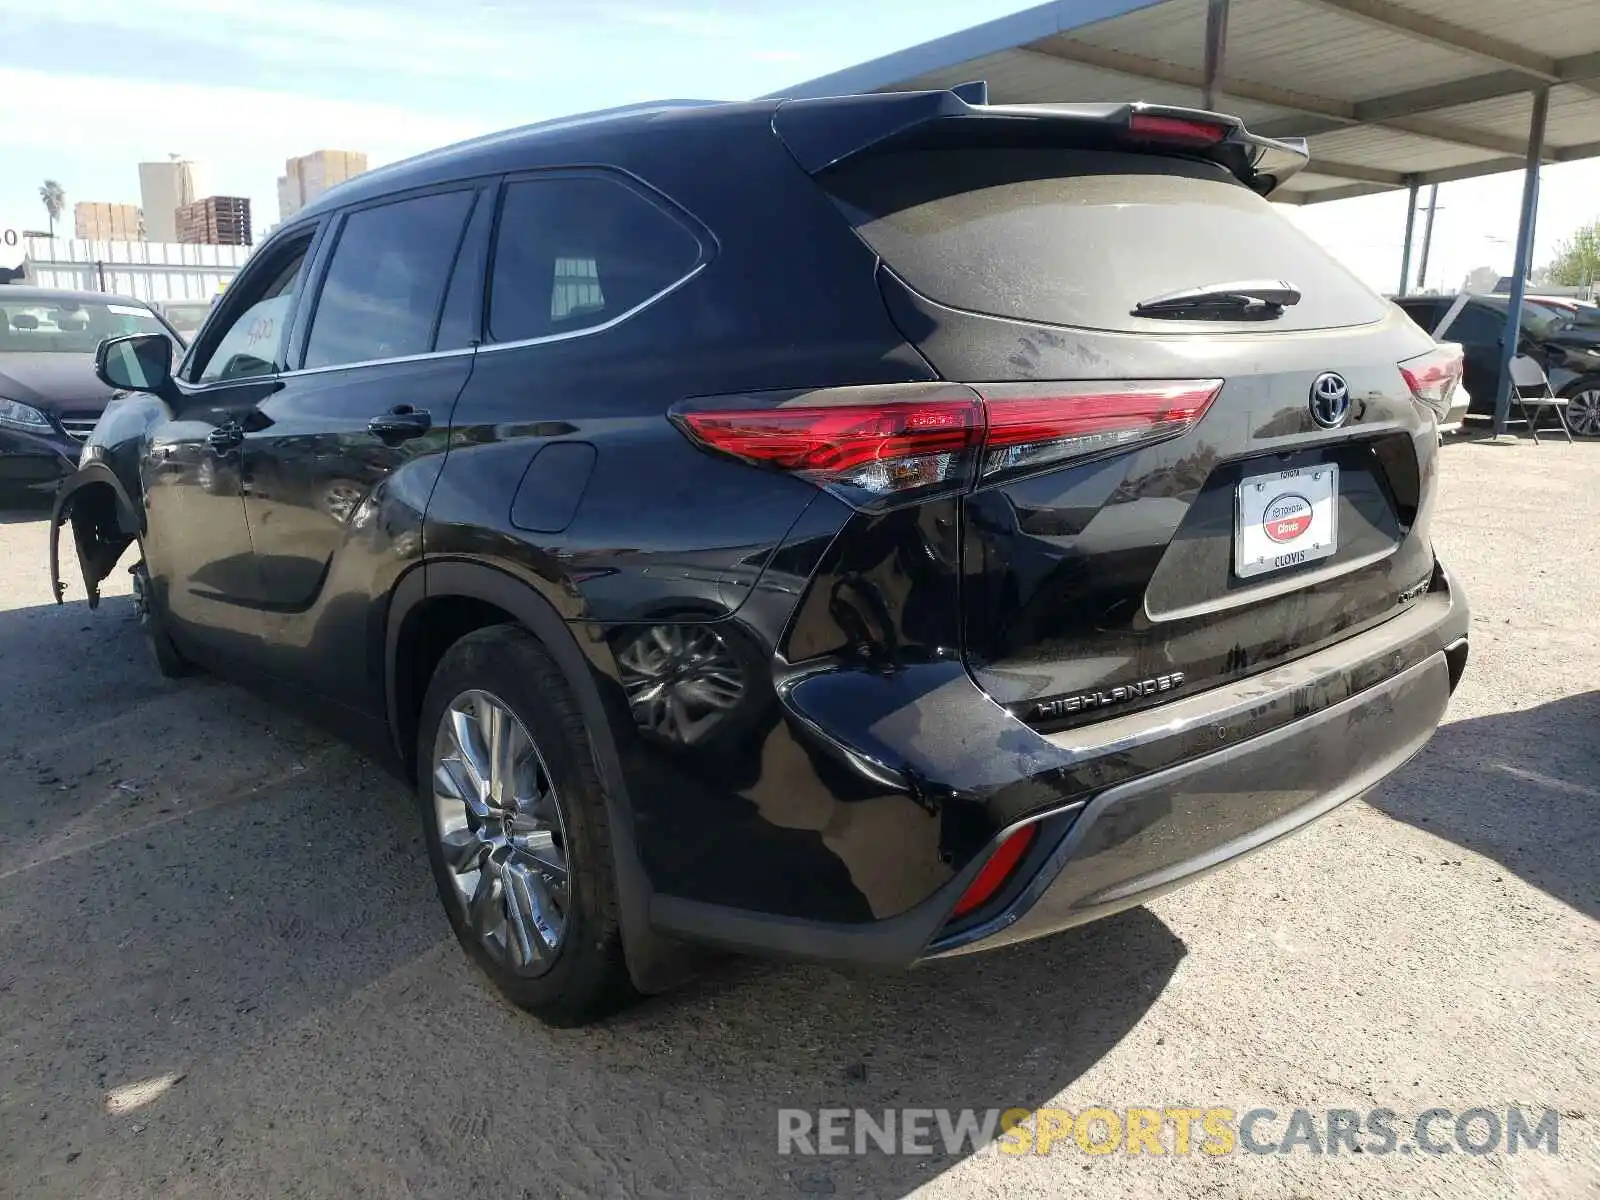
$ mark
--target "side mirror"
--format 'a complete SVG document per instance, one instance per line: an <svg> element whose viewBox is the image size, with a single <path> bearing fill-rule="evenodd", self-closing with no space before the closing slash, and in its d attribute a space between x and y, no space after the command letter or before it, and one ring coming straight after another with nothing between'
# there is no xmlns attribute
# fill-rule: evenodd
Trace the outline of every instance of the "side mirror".
<svg viewBox="0 0 1600 1200"><path fill-rule="evenodd" d="M176 353L171 341L165 334L141 334L110 338L101 342L96 352L95 371L97 378L112 388L165 394L172 380L172 365Z"/></svg>

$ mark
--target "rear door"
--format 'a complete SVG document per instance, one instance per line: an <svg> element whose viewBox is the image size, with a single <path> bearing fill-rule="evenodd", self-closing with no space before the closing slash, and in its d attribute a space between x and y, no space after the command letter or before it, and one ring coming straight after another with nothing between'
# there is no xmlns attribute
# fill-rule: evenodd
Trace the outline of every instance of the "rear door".
<svg viewBox="0 0 1600 1200"><path fill-rule="evenodd" d="M1434 565L1425 530L1434 441L1432 414L1414 398L1399 364L1440 354L1427 335L1338 264L1222 165L1173 149L984 144L975 138L964 144L863 154L817 176L859 235L881 256L883 295L901 329L945 378L971 384L987 403L989 431L981 482L964 503L962 594L965 657L976 679L997 699L1040 726L1069 725L1147 706L1264 669L1390 617L1406 592L1429 581ZM1209 309L1160 311L1141 306L1172 292L1253 284L1258 292L1284 282L1300 297L1286 306L1216 303Z"/></svg>
<svg viewBox="0 0 1600 1200"><path fill-rule="evenodd" d="M1492 413L1498 386L1504 333L1505 313L1481 302L1468 301L1440 337L1462 344L1465 354L1465 384L1474 401L1474 409Z"/></svg>

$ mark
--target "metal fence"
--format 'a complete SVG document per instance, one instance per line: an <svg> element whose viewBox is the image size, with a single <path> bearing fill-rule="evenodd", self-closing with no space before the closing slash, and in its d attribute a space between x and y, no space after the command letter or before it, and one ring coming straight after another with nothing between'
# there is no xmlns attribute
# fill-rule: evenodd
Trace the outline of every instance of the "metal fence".
<svg viewBox="0 0 1600 1200"><path fill-rule="evenodd" d="M23 277L19 282L38 287L102 291L151 301L178 300L210 301L241 270L253 247L246 246L93 240L29 237L24 239Z"/></svg>

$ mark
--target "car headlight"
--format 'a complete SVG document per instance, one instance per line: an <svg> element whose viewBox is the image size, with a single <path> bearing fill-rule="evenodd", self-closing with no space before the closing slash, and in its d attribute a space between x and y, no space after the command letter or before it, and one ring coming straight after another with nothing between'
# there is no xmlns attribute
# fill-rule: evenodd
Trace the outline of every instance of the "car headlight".
<svg viewBox="0 0 1600 1200"><path fill-rule="evenodd" d="M31 406L12 400L0 398L0 426L32 433L50 433L53 428L48 419L41 411Z"/></svg>

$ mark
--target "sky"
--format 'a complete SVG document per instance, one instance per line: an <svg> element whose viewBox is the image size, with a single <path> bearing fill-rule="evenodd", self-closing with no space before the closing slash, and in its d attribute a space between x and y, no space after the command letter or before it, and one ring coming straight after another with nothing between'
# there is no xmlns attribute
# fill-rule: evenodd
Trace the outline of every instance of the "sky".
<svg viewBox="0 0 1600 1200"><path fill-rule="evenodd" d="M767 93L1027 6L1022 0L369 0L0 0L0 90L9 116L0 126L0 229L45 227L38 185L48 177L62 183L70 206L80 200L139 203L136 163L178 154L198 162L207 193L250 196L257 230L277 222L276 179L286 158L321 148L364 150L374 166L465 137L571 113L661 98L741 99ZM1509 275L1521 182L1515 174L1442 186L1427 283L1453 289L1473 267L1487 265ZM1375 288L1396 288L1406 201L1397 193L1285 211ZM1558 240L1600 214L1600 162L1546 168L1535 262L1548 261Z"/></svg>

